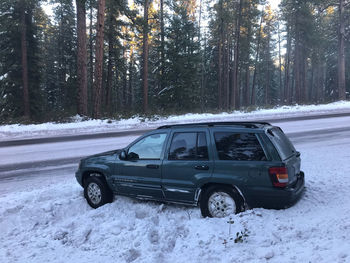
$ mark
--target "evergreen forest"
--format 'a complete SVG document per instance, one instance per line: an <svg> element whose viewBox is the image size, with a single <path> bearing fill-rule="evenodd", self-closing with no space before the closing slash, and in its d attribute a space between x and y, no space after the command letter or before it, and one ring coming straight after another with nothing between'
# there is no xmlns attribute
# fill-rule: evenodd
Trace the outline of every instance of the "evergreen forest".
<svg viewBox="0 0 350 263"><path fill-rule="evenodd" d="M349 99L350 95L350 0L282 0L278 9L273 9L268 0L0 0L0 123L32 123L48 121L62 121L77 114L91 118L112 118L129 117L134 115L145 116L241 110L249 111L259 107L271 107L282 105L324 103ZM47 6L53 11L48 15Z"/></svg>

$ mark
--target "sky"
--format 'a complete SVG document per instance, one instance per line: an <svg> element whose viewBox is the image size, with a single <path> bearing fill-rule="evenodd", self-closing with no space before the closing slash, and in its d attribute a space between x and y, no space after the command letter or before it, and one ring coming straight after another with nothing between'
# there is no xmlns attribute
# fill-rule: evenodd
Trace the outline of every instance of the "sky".
<svg viewBox="0 0 350 263"><path fill-rule="evenodd" d="M52 16L53 12L52 14L52 5L48 4L44 5L43 7L46 13L50 16ZM280 0L268 0L268 1L271 5L273 9L277 9L279 4L282 1Z"/></svg>

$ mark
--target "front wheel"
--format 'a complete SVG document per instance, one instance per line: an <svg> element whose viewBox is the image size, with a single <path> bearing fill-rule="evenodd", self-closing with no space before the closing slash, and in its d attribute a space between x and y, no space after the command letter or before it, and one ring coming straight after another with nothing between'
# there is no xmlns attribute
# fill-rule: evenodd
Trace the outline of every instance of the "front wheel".
<svg viewBox="0 0 350 263"><path fill-rule="evenodd" d="M112 192L104 181L97 177L89 177L86 181L85 185L84 186L84 195L89 205L93 208L97 208L107 203L112 202L113 198L113 196Z"/></svg>
<svg viewBox="0 0 350 263"><path fill-rule="evenodd" d="M214 217L219 218L226 217L233 214L236 214L242 211L242 202L240 197L238 193L233 189L229 187L225 186L212 186L205 190L202 197L200 201L200 205L201 211L203 217Z"/></svg>

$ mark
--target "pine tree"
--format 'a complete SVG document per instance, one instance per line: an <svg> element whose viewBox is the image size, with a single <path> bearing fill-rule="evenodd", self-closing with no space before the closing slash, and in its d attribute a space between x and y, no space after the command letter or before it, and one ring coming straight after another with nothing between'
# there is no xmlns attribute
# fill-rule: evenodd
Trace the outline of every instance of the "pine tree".
<svg viewBox="0 0 350 263"><path fill-rule="evenodd" d="M143 98L143 109L144 113L148 113L148 65L149 43L149 39L148 41L149 35L149 22L148 17L149 19L149 14L148 12L149 8L150 0L144 0L143 5L144 12L143 19L143 34L142 32L143 40L142 62L142 76Z"/></svg>
<svg viewBox="0 0 350 263"><path fill-rule="evenodd" d="M105 0L98 0L97 26L96 45L95 50L96 48L95 57L96 55L95 66L95 75L93 89L94 87L94 99L93 118L100 118L101 116L102 89L102 81L103 65L104 37L105 5Z"/></svg>
<svg viewBox="0 0 350 263"><path fill-rule="evenodd" d="M0 116L2 121L23 117L27 120L32 119L38 119L42 111L42 100L40 94L41 77L39 47L40 31L36 24L38 21L37 10L40 9L38 1L33 0L24 2L20 0L15 1L3 0L0 6L0 30L1 34L0 45L0 94L1 98L0 105Z"/></svg>
<svg viewBox="0 0 350 263"><path fill-rule="evenodd" d="M168 28L167 29L167 39L166 48L167 52L166 57L166 61L168 61L166 68L166 85L159 95L163 108L166 107L172 111L179 110L200 109L200 102L199 98L200 94L200 76L199 72L201 60L200 45L197 37L198 35L198 24L193 21L187 5L180 2L173 2L174 13L170 19Z"/></svg>
<svg viewBox="0 0 350 263"><path fill-rule="evenodd" d="M59 90L58 105L59 109L72 114L76 113L77 107L76 99L77 89L77 68L76 63L77 53L76 45L77 41L76 36L76 24L74 8L72 0L53 0L53 2L57 4L54 10L54 19L56 26L55 41L57 41L57 50L55 56L57 63L57 77Z"/></svg>
<svg viewBox="0 0 350 263"><path fill-rule="evenodd" d="M341 100L345 100L346 98L345 75L345 13L344 15L345 9L345 0L339 0L338 13L339 11L339 20L338 25L339 23L338 36L338 98Z"/></svg>
<svg viewBox="0 0 350 263"><path fill-rule="evenodd" d="M87 102L88 104L87 89L87 48L86 25L86 0L76 0L77 14L77 80L78 90L77 94L78 94L77 100L78 104L78 114L83 115L87 115L88 113Z"/></svg>

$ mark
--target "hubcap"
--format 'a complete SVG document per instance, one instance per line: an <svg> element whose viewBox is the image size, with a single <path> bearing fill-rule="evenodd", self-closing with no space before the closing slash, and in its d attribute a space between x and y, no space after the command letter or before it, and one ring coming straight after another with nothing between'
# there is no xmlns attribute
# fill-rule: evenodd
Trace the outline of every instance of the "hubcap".
<svg viewBox="0 0 350 263"><path fill-rule="evenodd" d="M88 197L93 204L97 205L101 200L101 192L100 187L95 183L93 182L88 185L87 192Z"/></svg>
<svg viewBox="0 0 350 263"><path fill-rule="evenodd" d="M213 217L217 217L220 218L225 217L231 214L235 214L236 210L236 205L234 199L228 194L224 192L215 192L209 197L208 202L208 209L210 213Z"/></svg>

